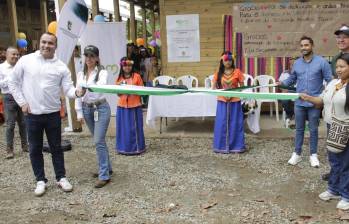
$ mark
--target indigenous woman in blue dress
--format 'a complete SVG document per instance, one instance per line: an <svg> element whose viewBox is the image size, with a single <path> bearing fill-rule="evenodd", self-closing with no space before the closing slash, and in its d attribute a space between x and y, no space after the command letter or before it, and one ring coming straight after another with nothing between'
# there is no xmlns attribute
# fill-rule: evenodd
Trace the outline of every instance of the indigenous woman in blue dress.
<svg viewBox="0 0 349 224"><path fill-rule="evenodd" d="M139 95L119 94L119 98L117 106L116 141L116 149L118 153L126 155L133 155L140 154L145 152L145 144L143 126L143 116L141 104L141 98ZM133 70L134 61L131 60L125 57L123 57L120 62L120 71L118 79L116 81L116 85L134 85L143 86L143 81L140 75Z"/></svg>
<svg viewBox="0 0 349 224"><path fill-rule="evenodd" d="M242 107L240 99L235 97L228 97L218 96L217 101L217 106L214 130L214 140L213 144L214 152L221 153L240 153L245 151L244 126ZM243 85L244 78L243 74L239 69L235 68L234 61L231 52L226 51L222 56L220 62L219 71L215 73L212 82L212 89L232 89Z"/></svg>

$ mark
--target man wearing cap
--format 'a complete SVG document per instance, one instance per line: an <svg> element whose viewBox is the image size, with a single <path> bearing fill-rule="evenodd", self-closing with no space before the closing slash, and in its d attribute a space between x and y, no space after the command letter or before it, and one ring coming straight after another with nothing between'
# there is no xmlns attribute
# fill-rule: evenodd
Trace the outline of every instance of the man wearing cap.
<svg viewBox="0 0 349 224"><path fill-rule="evenodd" d="M24 116L20 106L16 103L13 97L10 93L8 86L8 81L12 73L14 67L17 62L19 57L19 53L16 47L8 47L6 51L6 61L0 65L0 84L1 92L4 96L4 100L6 127L6 142L7 152L6 159L12 159L14 156L14 132L16 121L19 128L19 132L21 140L21 144L23 152L28 152L27 134L24 120Z"/></svg>
<svg viewBox="0 0 349 224"><path fill-rule="evenodd" d="M61 145L61 127L60 108L61 104L60 99L61 91L70 98L80 97L84 94L84 90L74 88L70 72L66 65L55 56L55 51L57 47L57 39L55 35L51 33L43 33L40 39L39 51L21 57L14 68L13 73L8 83L9 88L11 93L25 115L26 127L27 127L31 165L37 182L35 191L34 192L36 196L41 196L45 193L47 181L44 170L44 160L42 151L43 147L43 134L46 133L47 138L50 148L51 156L56 178L57 184L63 191L68 192L74 189L65 176L64 154Z"/></svg>
<svg viewBox="0 0 349 224"><path fill-rule="evenodd" d="M343 25L339 30L335 31L336 39L337 46L340 51L340 53L339 53L333 57L331 62L332 72L334 77L337 77L336 72L336 62L339 56L344 53L349 53L349 27L345 25Z"/></svg>

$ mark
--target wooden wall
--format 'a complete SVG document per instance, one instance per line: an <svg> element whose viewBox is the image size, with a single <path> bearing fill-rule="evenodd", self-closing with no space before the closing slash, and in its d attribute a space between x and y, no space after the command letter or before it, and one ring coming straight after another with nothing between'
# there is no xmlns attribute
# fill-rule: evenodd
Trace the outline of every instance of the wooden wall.
<svg viewBox="0 0 349 224"><path fill-rule="evenodd" d="M30 0L22 1L22 4L16 6L18 25L18 32L23 32L27 35L27 40L29 43L29 47L32 48L32 47L37 48L37 46L32 46L38 44L40 36L42 32L41 30L41 26L40 9L29 5ZM5 47L9 46L11 44L10 35L9 20L8 7L5 0L5 4L0 1L0 46ZM48 14L48 18L49 22L55 19L52 15Z"/></svg>
<svg viewBox="0 0 349 224"><path fill-rule="evenodd" d="M200 86L204 86L203 82L205 78L213 73L217 70L220 56L223 50L223 43L224 39L223 34L223 26L222 15L232 15L232 7L234 3L247 2L243 0L163 0L159 0L160 8L160 16L161 38L162 46L161 50L162 64L162 74L168 75L176 77L183 75L191 74L198 77ZM190 63L168 63L167 58L166 15L179 15L181 14L199 14L200 38L201 58L200 62ZM250 2L280 2L280 0L254 0ZM318 2L324 0L313 0L313 2Z"/></svg>

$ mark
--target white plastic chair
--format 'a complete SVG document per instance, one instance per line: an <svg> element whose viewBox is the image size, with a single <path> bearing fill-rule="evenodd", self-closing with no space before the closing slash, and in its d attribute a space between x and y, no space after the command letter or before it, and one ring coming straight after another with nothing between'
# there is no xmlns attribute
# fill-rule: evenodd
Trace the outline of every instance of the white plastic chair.
<svg viewBox="0 0 349 224"><path fill-rule="evenodd" d="M176 84L176 82L175 78L174 78L170 76L162 75L160 76L159 76L153 79L153 86L156 86L157 84L168 85L172 85Z"/></svg>
<svg viewBox="0 0 349 224"><path fill-rule="evenodd" d="M180 77L176 79L176 84L179 85L183 85L187 87L188 88L196 87L197 89L198 85L198 79L195 77L191 75L183 75L185 76L180 76Z"/></svg>
<svg viewBox="0 0 349 224"><path fill-rule="evenodd" d="M211 88L212 84L212 82L214 75L209 75L206 79L205 77L204 83L205 81L205 88Z"/></svg>
<svg viewBox="0 0 349 224"><path fill-rule="evenodd" d="M253 76L252 76L248 74L243 74L244 76L244 86L250 86L254 84L254 80Z"/></svg>
<svg viewBox="0 0 349 224"><path fill-rule="evenodd" d="M275 84L275 80L272 76L268 75L259 75L254 78L254 85L260 85L262 86L271 84ZM279 115L278 100L266 99L260 99L262 100L257 100L258 106L261 108L262 103L266 103L264 102L270 103L270 115L272 118L273 114L273 110L272 103L274 103L276 108L276 120L279 121ZM262 87L260 88L256 88L256 91L259 92L263 92L268 93L270 92L275 93L275 87ZM271 92L270 90L271 88Z"/></svg>
<svg viewBox="0 0 349 224"><path fill-rule="evenodd" d="M159 76L153 79L153 84L154 88L157 84L166 85L172 85L176 84L176 82L175 78L174 78L170 76L162 75L160 76ZM160 117L160 135L162 132L162 121L163 117ZM165 117L165 124L167 127L167 117Z"/></svg>

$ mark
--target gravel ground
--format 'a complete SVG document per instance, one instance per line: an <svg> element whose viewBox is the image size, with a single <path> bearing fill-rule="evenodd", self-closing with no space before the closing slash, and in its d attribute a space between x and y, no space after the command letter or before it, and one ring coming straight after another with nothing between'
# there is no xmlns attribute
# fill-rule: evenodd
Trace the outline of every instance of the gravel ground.
<svg viewBox="0 0 349 224"><path fill-rule="evenodd" d="M163 135L146 137L147 152L139 156L122 156L114 152L114 137L107 137L114 171L111 183L101 190L93 188L95 180L91 174L97 170L95 151L89 136L68 136L73 145L73 150L65 153L67 175L74 186L74 191L70 193L61 192L55 185L50 155L45 153L46 176L49 180L47 193L38 199L33 193L35 183L29 160L28 155L19 151L18 137L16 137L17 147L14 160L4 160L4 128L0 127L1 160L0 167L0 223L341 223L348 218L349 214L336 211L336 202L323 202L318 199L317 195L326 189L326 182L320 180L320 175L328 170L324 148L324 139L320 140L319 158L322 166L318 169L311 168L308 161L309 151L304 149L303 160L299 165L294 167L286 164L292 151L293 139L283 139L257 138L253 135L246 134L247 153L225 155L212 153L212 136L176 137Z"/></svg>

